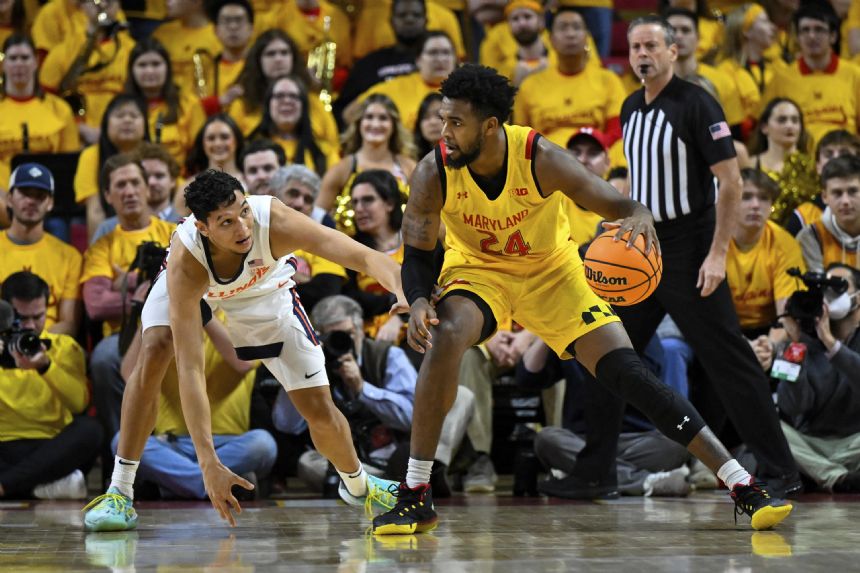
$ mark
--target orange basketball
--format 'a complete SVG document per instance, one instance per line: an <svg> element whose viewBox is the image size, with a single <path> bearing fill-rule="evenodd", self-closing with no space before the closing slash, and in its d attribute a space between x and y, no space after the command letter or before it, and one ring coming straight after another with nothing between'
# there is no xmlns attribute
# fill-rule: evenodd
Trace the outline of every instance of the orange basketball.
<svg viewBox="0 0 860 573"><path fill-rule="evenodd" d="M604 300L614 305L627 306L635 304L645 299L654 292L662 277L662 260L654 247L649 254L645 255L645 244L643 236L639 235L631 248L627 248L626 240L629 236L629 232L624 235L624 240L615 241L614 236L618 230L608 230L596 237L590 245L583 261L587 280L592 290Z"/></svg>

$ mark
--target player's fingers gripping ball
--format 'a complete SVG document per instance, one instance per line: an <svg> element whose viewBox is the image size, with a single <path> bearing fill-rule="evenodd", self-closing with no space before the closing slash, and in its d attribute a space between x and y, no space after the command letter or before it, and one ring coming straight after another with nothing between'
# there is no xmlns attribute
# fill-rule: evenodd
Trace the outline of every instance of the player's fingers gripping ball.
<svg viewBox="0 0 860 573"><path fill-rule="evenodd" d="M653 247L648 255L645 254L645 244L643 236L639 235L631 248L627 248L629 232L624 235L622 240L614 241L617 230L611 230L603 233L593 240L586 253L584 263L586 278L592 290L605 301L617 306L629 306L642 301L654 292L662 276L662 261L657 249Z"/></svg>

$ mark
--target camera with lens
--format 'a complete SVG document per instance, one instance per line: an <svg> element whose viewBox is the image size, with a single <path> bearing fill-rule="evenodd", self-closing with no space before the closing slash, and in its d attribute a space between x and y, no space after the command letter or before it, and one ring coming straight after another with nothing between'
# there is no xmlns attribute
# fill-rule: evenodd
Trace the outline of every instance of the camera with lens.
<svg viewBox="0 0 860 573"><path fill-rule="evenodd" d="M350 355L355 356L355 345L351 334L346 331L334 330L320 336L325 361L325 365L331 388L334 401L336 405L348 419L358 414L362 407L360 401L352 399L351 395L337 371L341 366L340 360L343 356Z"/></svg>
<svg viewBox="0 0 860 573"><path fill-rule="evenodd" d="M825 290L829 289L836 295L846 292L849 286L847 281L840 277L828 277L825 273L810 271L802 274L797 267L786 270L789 275L800 279L808 289L804 291L795 291L787 301L785 309L786 314L797 321L802 331L812 337L816 337L815 321L822 316L822 309L825 299Z"/></svg>
<svg viewBox="0 0 860 573"><path fill-rule="evenodd" d="M129 271L139 271L139 283L147 280L153 281L161 270L164 259L168 251L158 243L150 241L146 241L138 245L135 257L130 266Z"/></svg>
<svg viewBox="0 0 860 573"><path fill-rule="evenodd" d="M12 352L16 352L26 357L31 358L43 350L43 345L46 350L50 348L51 341L46 339L40 339L38 333L31 329L22 328L19 321L17 320L12 323L11 327L0 333L0 338L3 342L3 351L0 355L0 367L8 369L12 369L17 368Z"/></svg>

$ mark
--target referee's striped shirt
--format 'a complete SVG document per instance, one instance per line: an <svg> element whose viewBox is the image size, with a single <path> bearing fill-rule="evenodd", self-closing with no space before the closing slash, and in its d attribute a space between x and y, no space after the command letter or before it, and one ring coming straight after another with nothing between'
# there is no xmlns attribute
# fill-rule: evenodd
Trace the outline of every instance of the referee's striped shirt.
<svg viewBox="0 0 860 573"><path fill-rule="evenodd" d="M716 198L716 180L710 170L711 165L736 156L729 127L719 103L702 88L675 76L649 105L645 103L644 89L637 90L625 100L621 112L624 152L627 159L630 177L631 198L642 203L650 209L657 224L688 218L693 219L714 206Z"/></svg>

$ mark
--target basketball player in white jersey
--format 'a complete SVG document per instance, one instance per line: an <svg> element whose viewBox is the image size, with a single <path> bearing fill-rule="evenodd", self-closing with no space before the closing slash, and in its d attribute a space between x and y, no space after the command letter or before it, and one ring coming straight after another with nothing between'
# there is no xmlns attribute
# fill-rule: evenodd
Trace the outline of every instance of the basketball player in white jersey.
<svg viewBox="0 0 860 573"><path fill-rule="evenodd" d="M393 506L388 482L365 473L355 452L348 423L331 399L322 350L295 292L292 279L296 263L290 254L299 248L374 277L403 302L399 266L389 256L361 245L343 234L324 227L269 196L244 196L240 182L228 174L209 170L187 186L184 198L193 215L179 226L172 239L166 274L162 273L148 297L141 317L144 336L150 328L168 326L172 330L183 412L200 464L208 496L223 518L236 525L231 508L240 514L241 508L230 490L234 484L251 490L254 486L220 463L213 445L209 404L205 388L201 297L225 312L229 334L240 359L260 359L284 387L309 426L316 449L332 462L342 479L340 496L351 505L362 505L367 501L385 509ZM91 503L84 524L90 532L133 529L138 521L130 496L121 490L124 480L116 476L140 462L118 458L111 489ZM144 425L136 421L121 428L140 434ZM124 404L123 415L139 416ZM170 354L149 359L170 361ZM152 392L152 381L139 381Z"/></svg>

